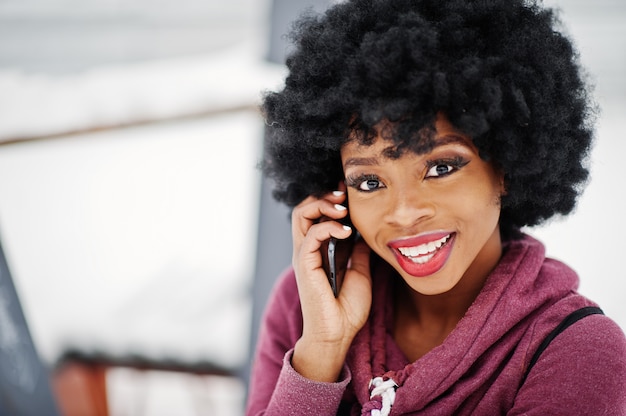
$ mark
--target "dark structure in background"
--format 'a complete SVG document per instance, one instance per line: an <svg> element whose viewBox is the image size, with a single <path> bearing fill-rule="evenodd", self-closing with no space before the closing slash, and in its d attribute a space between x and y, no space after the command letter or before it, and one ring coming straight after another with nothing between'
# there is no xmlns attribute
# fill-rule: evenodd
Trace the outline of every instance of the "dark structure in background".
<svg viewBox="0 0 626 416"><path fill-rule="evenodd" d="M44 366L38 355L21 307L2 247L0 245L0 415L15 416L58 416L57 404L54 399L50 382L49 369Z"/></svg>
<svg viewBox="0 0 626 416"><path fill-rule="evenodd" d="M251 339L251 354L253 354L257 338L261 318L268 297L277 277L291 262L292 251L289 212L288 208L282 204L277 203L271 196L271 182L264 178L262 184L258 225L259 223L256 263L253 285L253 305ZM288 32L291 24L304 10L311 9L318 11L322 11L331 4L332 0L273 0L271 14L269 48L267 60L274 63L283 64L287 55L289 44L285 36ZM247 365L241 377L247 381L250 369Z"/></svg>
<svg viewBox="0 0 626 416"><path fill-rule="evenodd" d="M180 368L175 365L163 367L163 363L143 363L121 361L109 362L104 358L68 354L61 359L58 369L50 369L44 366L37 352L26 321L3 252L0 246L0 416L59 416L68 404L54 400L57 395L67 392L69 396L85 396L83 401L99 411L93 414L106 414L106 394L102 385L106 367L117 365L155 369L189 371L189 368ZM274 201L271 195L271 183L264 179L262 185L258 225L258 241L254 282L252 290L253 306L251 334L251 354L254 350L261 318L267 299L277 277L291 262L291 238L289 214L287 207ZM324 10L332 0L274 0L272 5L269 46L267 61L283 64L288 51L289 43L285 37L292 21L306 9ZM80 382L82 391L76 391L76 384L59 383L50 379L66 373L70 374L72 380ZM201 373L232 375L231 369L223 370L212 368L194 368ZM244 380L248 381L249 365L244 365L236 374ZM91 64L80 61L71 70L83 69ZM42 70L41 66L29 69ZM70 365L79 366L78 371ZM58 68L49 68L52 73ZM69 364L73 372L67 370Z"/></svg>

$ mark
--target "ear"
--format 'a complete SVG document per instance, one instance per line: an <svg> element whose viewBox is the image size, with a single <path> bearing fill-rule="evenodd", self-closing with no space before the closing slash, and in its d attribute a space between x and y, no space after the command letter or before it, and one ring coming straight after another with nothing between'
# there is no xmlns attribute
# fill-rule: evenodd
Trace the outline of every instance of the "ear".
<svg viewBox="0 0 626 416"><path fill-rule="evenodd" d="M502 196L507 195L506 179L506 175L504 169L494 164L494 167L497 178L499 189L499 195Z"/></svg>
<svg viewBox="0 0 626 416"><path fill-rule="evenodd" d="M507 195L507 193L505 177L504 173L501 173L500 178L500 195L502 196Z"/></svg>

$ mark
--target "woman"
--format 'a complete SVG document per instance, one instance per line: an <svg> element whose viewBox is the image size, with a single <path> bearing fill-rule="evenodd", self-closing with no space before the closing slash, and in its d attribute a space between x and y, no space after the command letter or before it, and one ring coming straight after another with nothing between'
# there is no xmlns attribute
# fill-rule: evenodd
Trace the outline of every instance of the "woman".
<svg viewBox="0 0 626 416"><path fill-rule="evenodd" d="M279 280L267 309L258 342L247 409L248 415L382 415L393 414L458 415L626 414L626 341L620 328L589 300L577 293L578 277L568 266L546 257L543 245L520 230L571 211L589 173L584 164L592 139L590 102L571 43L559 31L554 12L522 0L354 0L332 6L323 16L304 16L294 28L295 51L286 62L290 71L283 91L267 94L263 107L270 133L264 169L276 182L275 197L292 207L293 265ZM323 266L326 239L347 239L357 236L339 296L334 296Z"/></svg>

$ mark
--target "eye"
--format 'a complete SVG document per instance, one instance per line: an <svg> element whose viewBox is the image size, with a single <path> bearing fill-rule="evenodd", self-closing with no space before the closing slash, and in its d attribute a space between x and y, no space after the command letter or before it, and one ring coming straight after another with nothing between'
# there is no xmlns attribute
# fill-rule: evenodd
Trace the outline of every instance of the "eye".
<svg viewBox="0 0 626 416"><path fill-rule="evenodd" d="M356 177L350 177L346 179L347 185L356 189L362 192L371 192L384 187L384 185L377 176L373 175L360 175Z"/></svg>
<svg viewBox="0 0 626 416"><path fill-rule="evenodd" d="M451 165L445 164L438 164L436 165L431 167L428 171L426 175L426 177L434 177L443 176L450 173L456 168Z"/></svg>
<svg viewBox="0 0 626 416"><path fill-rule="evenodd" d="M369 179L364 181L359 184L358 188L363 191L371 191L376 189L380 187L380 182L376 179Z"/></svg>
<svg viewBox="0 0 626 416"><path fill-rule="evenodd" d="M460 157L456 158L443 160L434 160L427 163L428 170L426 174L426 178L433 177L443 177L455 172L470 162Z"/></svg>

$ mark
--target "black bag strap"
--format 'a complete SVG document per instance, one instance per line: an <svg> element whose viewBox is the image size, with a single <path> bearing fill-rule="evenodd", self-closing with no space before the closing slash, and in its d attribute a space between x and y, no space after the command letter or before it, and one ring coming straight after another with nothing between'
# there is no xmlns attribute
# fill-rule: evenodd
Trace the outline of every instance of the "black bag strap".
<svg viewBox="0 0 626 416"><path fill-rule="evenodd" d="M546 336L532 357L522 379L522 384L524 383L531 369L538 360L543 351L547 348L550 343L556 336L581 319L587 316L595 314L604 314L600 308L592 306L584 307L571 313L555 328Z"/></svg>

